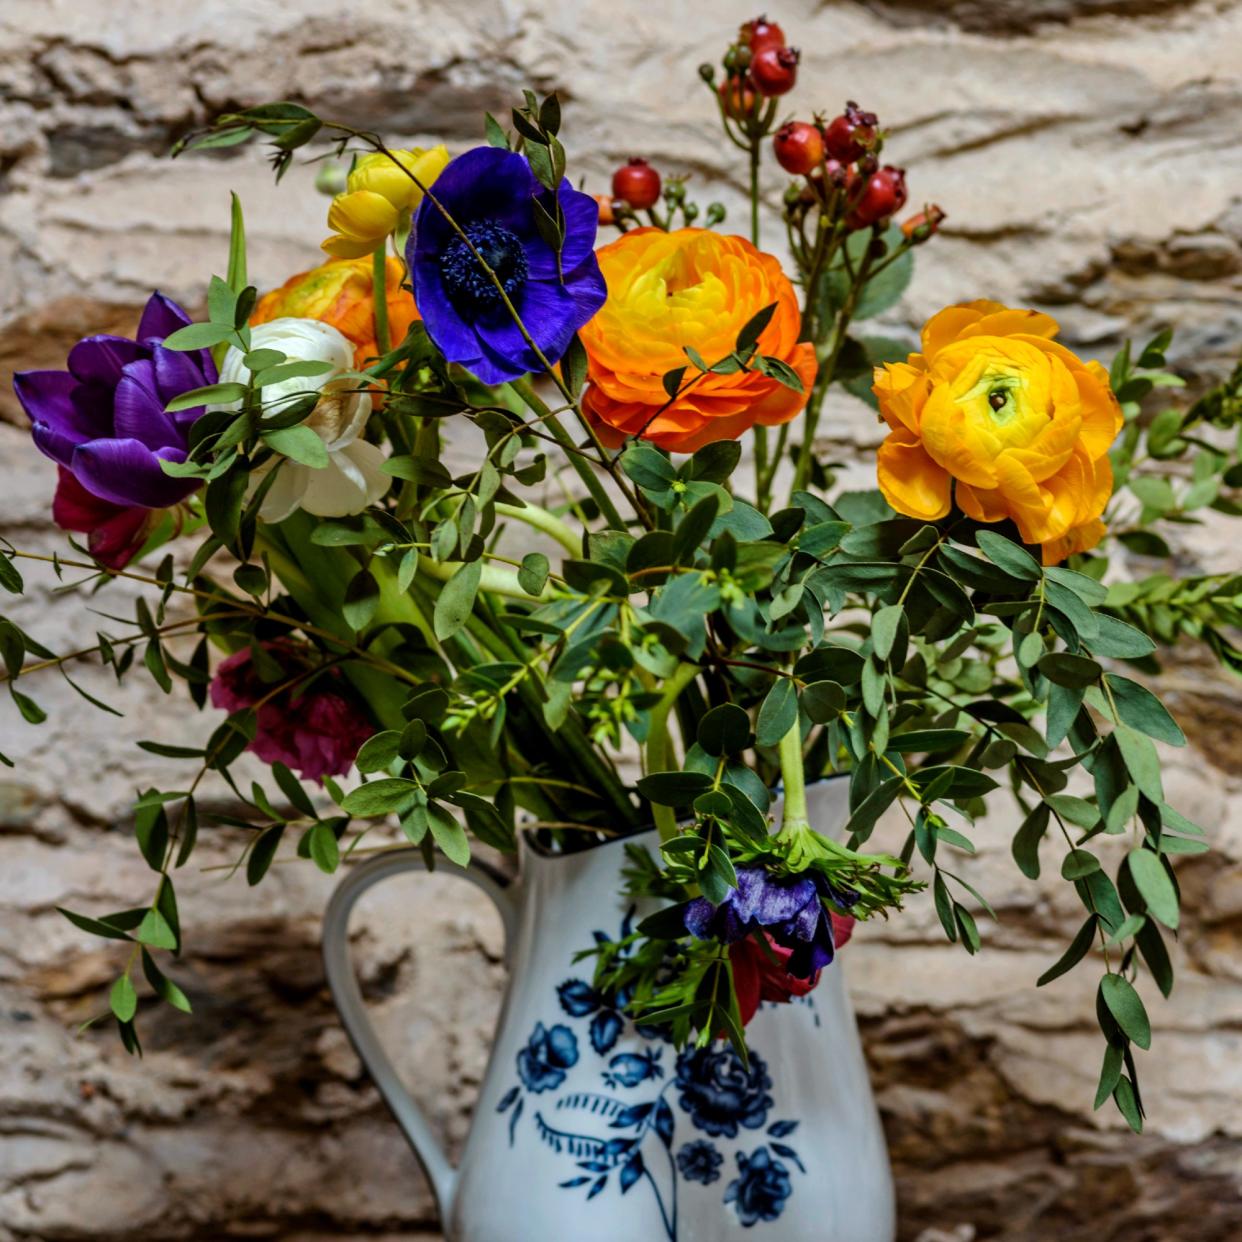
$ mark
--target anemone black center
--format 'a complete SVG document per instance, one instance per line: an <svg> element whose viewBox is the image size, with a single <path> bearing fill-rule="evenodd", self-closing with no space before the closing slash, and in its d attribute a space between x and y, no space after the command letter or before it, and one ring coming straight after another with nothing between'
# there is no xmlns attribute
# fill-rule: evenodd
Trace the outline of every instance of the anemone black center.
<svg viewBox="0 0 1242 1242"><path fill-rule="evenodd" d="M440 259L441 272L446 292L455 306L462 314L473 317L493 314L503 308L502 298L492 278L482 264L486 264L496 276L508 297L512 298L524 285L528 276L528 262L519 238L508 229L494 222L482 221L466 225L464 230L471 246L459 237L446 248ZM470 246L478 253L477 259Z"/></svg>

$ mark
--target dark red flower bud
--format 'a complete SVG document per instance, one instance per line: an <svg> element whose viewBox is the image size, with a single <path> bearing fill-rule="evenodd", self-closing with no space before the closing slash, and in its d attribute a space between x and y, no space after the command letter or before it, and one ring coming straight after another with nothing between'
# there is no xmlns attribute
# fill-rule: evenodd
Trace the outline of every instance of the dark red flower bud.
<svg viewBox="0 0 1242 1242"><path fill-rule="evenodd" d="M851 163L857 160L876 139L878 119L875 114L862 111L854 101L848 101L843 114L833 119L825 129L825 143L828 153L844 163Z"/></svg>
<svg viewBox="0 0 1242 1242"><path fill-rule="evenodd" d="M774 152L779 165L793 175L806 175L819 166L824 156L824 143L819 129L813 124L795 121L786 123L775 133L773 141Z"/></svg>
<svg viewBox="0 0 1242 1242"><path fill-rule="evenodd" d="M659 199L661 191L661 178L656 170L640 157L634 157L614 173L612 181L613 197L624 201L634 210L645 210L653 206Z"/></svg>
<svg viewBox="0 0 1242 1242"><path fill-rule="evenodd" d="M905 204L907 196L904 170L891 166L884 166L870 176L861 194L847 219L848 228L857 229L874 224L891 216Z"/></svg>
<svg viewBox="0 0 1242 1242"><path fill-rule="evenodd" d="M918 244L925 241L938 231L940 225L946 217L946 213L935 204L929 206L922 212L910 217L901 223L901 230L904 236Z"/></svg>
<svg viewBox="0 0 1242 1242"><path fill-rule="evenodd" d="M782 95L792 90L796 82L800 53L795 48L770 46L754 55L749 71L760 93L768 97Z"/></svg>
<svg viewBox="0 0 1242 1242"><path fill-rule="evenodd" d="M721 82L717 89L722 106L727 116L736 120L750 116L754 110L756 99L755 82L747 75L743 77L730 77Z"/></svg>
<svg viewBox="0 0 1242 1242"><path fill-rule="evenodd" d="M777 23L769 21L765 14L743 24L739 29L738 42L749 47L754 55L769 47L784 47L786 42L784 32Z"/></svg>

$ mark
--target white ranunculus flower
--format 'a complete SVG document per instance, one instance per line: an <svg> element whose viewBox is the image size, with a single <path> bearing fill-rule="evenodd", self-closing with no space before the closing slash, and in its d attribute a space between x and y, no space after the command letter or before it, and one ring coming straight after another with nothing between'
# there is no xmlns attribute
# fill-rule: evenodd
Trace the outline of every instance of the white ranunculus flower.
<svg viewBox="0 0 1242 1242"><path fill-rule="evenodd" d="M335 384L335 377L353 368L354 347L339 330L318 320L288 317L275 319L251 329L251 349L279 349L289 360L330 362L334 370L319 376L292 378L263 387L261 393L265 408L277 411L299 397L316 391L322 395L305 424L321 438L328 453L328 465L319 469L287 459L279 460L279 475L264 498L259 515L266 522L278 523L300 508L316 516L337 517L354 514L377 502L387 491L393 479L379 468L386 457L380 448L361 439L372 409L371 396L353 390L353 381ZM245 382L250 378L240 350L230 348L220 368L219 382ZM256 473L255 486L276 463Z"/></svg>

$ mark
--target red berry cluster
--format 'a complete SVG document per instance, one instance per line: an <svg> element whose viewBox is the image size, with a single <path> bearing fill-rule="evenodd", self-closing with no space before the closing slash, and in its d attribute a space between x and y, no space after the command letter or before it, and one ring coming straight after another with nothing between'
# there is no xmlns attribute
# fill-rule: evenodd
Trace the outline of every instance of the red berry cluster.
<svg viewBox="0 0 1242 1242"><path fill-rule="evenodd" d="M727 52L723 63L727 75L717 88L722 109L729 118L740 121L755 118L762 102L787 94L796 84L800 52L786 44L784 33L779 25L762 16L745 23L740 27L737 39ZM707 65L703 75L710 80L715 72Z"/></svg>
<svg viewBox="0 0 1242 1242"><path fill-rule="evenodd" d="M840 194L839 206L844 209L847 228L860 229L886 221L904 206L907 196L904 170L891 165L879 165L878 155L883 141L875 114L863 110L850 100L842 113L826 123L818 117L812 122L790 121L778 128L773 140L775 158L788 173L809 178L813 199Z"/></svg>

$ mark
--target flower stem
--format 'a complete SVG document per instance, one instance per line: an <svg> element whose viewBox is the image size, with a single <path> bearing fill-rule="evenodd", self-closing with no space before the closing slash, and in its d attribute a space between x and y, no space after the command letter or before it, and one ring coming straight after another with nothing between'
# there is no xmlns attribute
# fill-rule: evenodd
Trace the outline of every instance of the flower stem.
<svg viewBox="0 0 1242 1242"><path fill-rule="evenodd" d="M522 522L546 534L553 539L573 557L580 557L583 553L582 538L572 527L548 510L528 502L522 507L496 501L495 508L497 514Z"/></svg>
<svg viewBox="0 0 1242 1242"><path fill-rule="evenodd" d="M577 452L571 451L567 455L572 466L581 479L611 528L624 531L628 527L599 478ZM548 406L536 392L528 379L511 381L509 386L539 418L562 446L572 449L576 448L571 437Z"/></svg>
<svg viewBox="0 0 1242 1242"><path fill-rule="evenodd" d="M809 828L809 821L806 792L800 721L797 718L779 742L778 751L782 777L783 797L782 831L794 831Z"/></svg>
<svg viewBox="0 0 1242 1242"><path fill-rule="evenodd" d="M681 693L699 673L698 665L683 662L666 683L660 701L652 708L646 747L646 766L648 772L673 770L675 758L668 726L669 716ZM655 823L662 840L671 840L677 833L676 817L671 807L653 806Z"/></svg>
<svg viewBox="0 0 1242 1242"><path fill-rule="evenodd" d="M387 293L387 239L373 253L372 262L373 312L377 352L381 357L390 352L391 345L388 314Z"/></svg>

